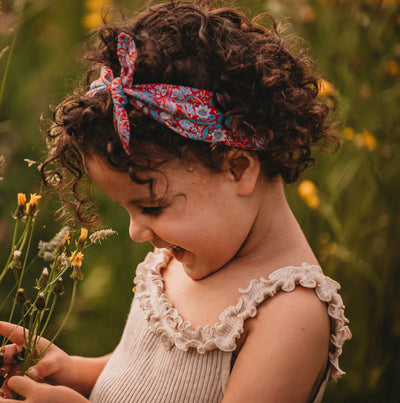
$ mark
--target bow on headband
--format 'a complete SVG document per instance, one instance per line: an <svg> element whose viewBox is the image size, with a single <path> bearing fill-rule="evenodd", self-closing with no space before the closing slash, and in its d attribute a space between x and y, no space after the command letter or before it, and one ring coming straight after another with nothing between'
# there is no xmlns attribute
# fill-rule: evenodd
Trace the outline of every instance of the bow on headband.
<svg viewBox="0 0 400 403"><path fill-rule="evenodd" d="M132 85L133 78L137 56L136 46L132 37L125 33L118 35L117 54L121 67L120 77L114 77L112 70L103 66L100 73L100 78L92 83L86 95L90 97L101 91L106 90L110 91L114 107L113 115L115 128L120 137L124 149L129 155L130 124L125 106L129 103L146 114L184 137L192 139L215 143L221 143L233 147L254 150L263 150L264 140L237 136L233 137L230 131L227 127L232 123L230 117L226 118L224 123L223 115L216 107L213 99L214 94L210 91L178 85L158 84L144 84Z"/></svg>

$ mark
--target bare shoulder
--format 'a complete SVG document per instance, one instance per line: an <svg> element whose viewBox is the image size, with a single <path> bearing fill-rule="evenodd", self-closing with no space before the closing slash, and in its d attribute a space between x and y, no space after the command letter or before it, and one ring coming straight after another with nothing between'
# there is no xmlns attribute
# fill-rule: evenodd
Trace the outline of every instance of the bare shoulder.
<svg viewBox="0 0 400 403"><path fill-rule="evenodd" d="M292 292L279 291L275 296L264 301L259 307L255 317L246 321L245 329L246 337L235 362L225 397L223 402L236 402L247 396L247 400L254 402L308 402L323 376L327 364L329 344L330 323L325 304L319 300L313 289L308 289L301 287L296 287Z"/></svg>
<svg viewBox="0 0 400 403"><path fill-rule="evenodd" d="M266 323L273 321L275 326L294 326L303 324L313 328L324 330L329 329L329 317L327 311L326 304L320 300L312 288L306 288L298 285L292 292L280 291L273 297L266 299L258 308L257 316L252 320L248 321L249 327L249 331L255 331L260 327L264 327Z"/></svg>

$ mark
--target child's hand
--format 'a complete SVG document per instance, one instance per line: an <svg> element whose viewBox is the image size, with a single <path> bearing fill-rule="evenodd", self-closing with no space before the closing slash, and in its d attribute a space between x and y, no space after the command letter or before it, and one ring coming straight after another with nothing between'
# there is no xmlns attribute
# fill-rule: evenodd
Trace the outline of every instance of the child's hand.
<svg viewBox="0 0 400 403"><path fill-rule="evenodd" d="M108 360L109 356L105 356L97 358L87 358L75 356L71 357L55 345L51 345L46 352L41 360L28 370L28 376L34 380L54 385L66 386L63 390L68 389L70 394L72 389L80 393L84 396L89 396L90 392L100 373ZM11 369L14 355L20 351L24 346L23 328L10 323L0 321L0 335L4 336L14 343L4 347L3 365L1 375L7 374ZM39 353L45 349L50 342L42 337L38 344ZM7 381L2 389L7 393ZM42 387L46 386L42 383Z"/></svg>
<svg viewBox="0 0 400 403"><path fill-rule="evenodd" d="M69 385L71 382L71 373L72 361L70 356L54 345L51 345L46 352L42 359L33 367L28 370L28 374L32 379L45 381L55 385ZM23 335L23 328L7 322L0 322L0 335L4 336L14 343L5 346L4 351L3 364L4 372L10 371L14 356L24 347L25 341ZM42 352L49 344L48 340L42 338L38 344L38 353Z"/></svg>
<svg viewBox="0 0 400 403"><path fill-rule="evenodd" d="M14 376L9 380L8 385L9 389L15 392L19 395L25 397L25 401L28 403L68 403L72 402L77 403L89 401L77 392L67 387L61 386L54 386L44 383L36 382L27 377ZM8 403L17 400L10 400L11 395L9 391L4 393L4 398L0 396L0 402Z"/></svg>

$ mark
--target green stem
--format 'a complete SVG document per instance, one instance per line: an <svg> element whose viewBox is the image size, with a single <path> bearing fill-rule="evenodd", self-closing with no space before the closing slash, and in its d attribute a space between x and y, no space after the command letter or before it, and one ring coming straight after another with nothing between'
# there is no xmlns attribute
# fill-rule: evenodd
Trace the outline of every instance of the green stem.
<svg viewBox="0 0 400 403"><path fill-rule="evenodd" d="M25 317L27 313L26 311L24 312L25 305L21 306L21 318L23 330L23 334L25 345L27 344L26 331L25 332L26 326L25 321Z"/></svg>
<svg viewBox="0 0 400 403"><path fill-rule="evenodd" d="M27 261L31 243L32 240L35 221L35 220L30 219L33 217L29 217L26 227L28 230L26 233L21 246L21 252L22 250L26 240L27 237L28 239L28 243L22 268L21 269L20 275L18 280L16 279L15 283L17 284L17 288L21 288L23 278L26 271L27 265ZM12 322L13 315L15 310L15 302L14 300L12 308L10 313L9 322Z"/></svg>
<svg viewBox="0 0 400 403"><path fill-rule="evenodd" d="M19 221L17 220L15 225L14 228L13 238L11 248L11 250L8 258L1 274L0 275L0 284L5 275L8 271L9 265L13 257L14 252L14 248L17 235Z"/></svg>
<svg viewBox="0 0 400 403"><path fill-rule="evenodd" d="M26 344L26 352L20 373L20 375L24 375L29 368L37 362L37 358L35 358L36 348L37 344L40 339L39 335L38 335L43 312L37 310L31 314L31 319L34 316L33 325L31 320L30 322L29 326L28 341Z"/></svg>
<svg viewBox="0 0 400 403"><path fill-rule="evenodd" d="M27 234L29 234L29 230L31 226L33 223L32 221L33 219L31 215L29 215L23 232L19 240L15 245L17 248L18 249L22 252L23 249L25 245L27 237Z"/></svg>
<svg viewBox="0 0 400 403"><path fill-rule="evenodd" d="M67 266L61 271L56 274L51 280L49 279L49 281L47 285L43 290L44 293L46 294L53 285L54 287L54 285L60 277L62 277L65 273L70 267L71 266ZM50 276L48 277L50 278Z"/></svg>
<svg viewBox="0 0 400 403"><path fill-rule="evenodd" d="M21 275L19 280L18 287L19 289L21 286L23 277L26 271L27 265L27 261L30 248L32 240L34 228L35 221L33 221L30 230L28 243L27 250L23 264L21 272ZM36 259L33 259L31 263L34 263L32 262Z"/></svg>
<svg viewBox="0 0 400 403"><path fill-rule="evenodd" d="M33 327L36 321L36 317L35 312L31 312L29 316L28 333L28 341L26 342L26 346L30 346L32 341L32 339L34 332L34 327ZM24 331L25 333L25 329L24 327ZM35 316L35 321L34 319Z"/></svg>
<svg viewBox="0 0 400 403"><path fill-rule="evenodd" d="M12 322L12 320L14 313L16 305L16 303L15 299L14 299L10 313L9 317L8 322ZM18 284L18 280L16 271L14 270L13 269L15 280L15 284Z"/></svg>
<svg viewBox="0 0 400 403"><path fill-rule="evenodd" d="M12 246L14 246L16 241L18 228L19 224L19 220L17 218L15 225L14 234L13 232Z"/></svg>
<svg viewBox="0 0 400 403"><path fill-rule="evenodd" d="M77 288L78 280L74 280L73 288L70 303L66 314L62 322L57 331L53 337L49 342L49 343L46 347L40 354L38 358L39 359L43 358L42 357L46 352L48 348L52 345L67 322L70 315L75 301Z"/></svg>
<svg viewBox="0 0 400 403"><path fill-rule="evenodd" d="M58 295L54 295L54 296L51 307L49 311L47 316L46 321L41 330L39 335L39 339L42 337L49 323L50 319L52 315L56 304L57 296Z"/></svg>
<svg viewBox="0 0 400 403"><path fill-rule="evenodd" d="M51 291L51 286L55 283L56 279L54 282L54 277L57 277L57 274L55 275L56 272L57 262L59 256L59 252L58 251L53 261L51 266L47 284L46 285L43 290L43 291L46 295L46 306L48 306L48 303L52 293L47 291Z"/></svg>
<svg viewBox="0 0 400 403"><path fill-rule="evenodd" d="M6 79L10 68L12 55L15 47L16 41L17 36L21 25L22 19L22 14L24 7L24 1L22 1L21 4L18 14L17 20L17 24L14 32L7 59L5 69L0 88L0 104L1 104L5 88Z"/></svg>

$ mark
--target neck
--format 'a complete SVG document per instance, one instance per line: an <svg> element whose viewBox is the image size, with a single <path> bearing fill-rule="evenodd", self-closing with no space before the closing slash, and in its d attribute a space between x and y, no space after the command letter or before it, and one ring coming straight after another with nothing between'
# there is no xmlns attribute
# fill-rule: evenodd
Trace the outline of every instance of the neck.
<svg viewBox="0 0 400 403"><path fill-rule="evenodd" d="M305 261L311 264L317 264L316 259L311 250L298 223L291 210L287 202L281 179L275 179L268 181L263 180L258 189L258 209L250 232L237 257L242 261L248 258L253 264L271 262L272 266L299 265Z"/></svg>

